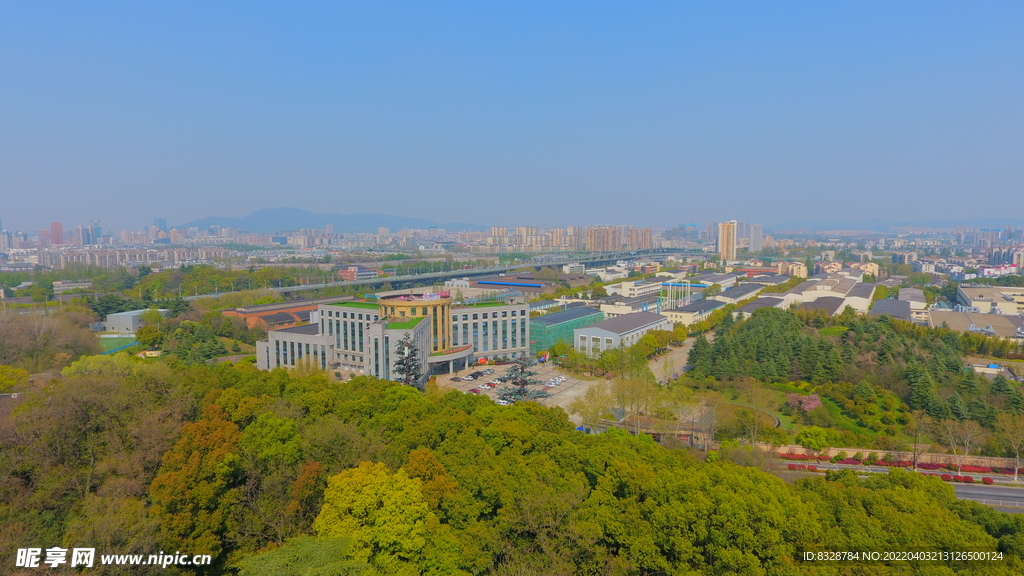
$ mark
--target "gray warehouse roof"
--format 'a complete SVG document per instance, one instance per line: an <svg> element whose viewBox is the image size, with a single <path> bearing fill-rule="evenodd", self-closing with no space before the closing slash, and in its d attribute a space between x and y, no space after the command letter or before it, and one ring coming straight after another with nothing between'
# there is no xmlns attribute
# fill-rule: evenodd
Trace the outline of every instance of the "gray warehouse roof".
<svg viewBox="0 0 1024 576"><path fill-rule="evenodd" d="M907 320L912 320L910 303L906 301L889 298L875 301L869 313L870 316L878 316L887 315L891 317Z"/></svg>
<svg viewBox="0 0 1024 576"><path fill-rule="evenodd" d="M678 311L688 312L703 313L717 309L726 305L723 301L706 299L697 301L685 306L678 308Z"/></svg>
<svg viewBox="0 0 1024 576"><path fill-rule="evenodd" d="M759 309L770 307L777 307L783 301L781 298L773 297L761 297L741 307L738 311L746 314L750 314Z"/></svg>
<svg viewBox="0 0 1024 576"><path fill-rule="evenodd" d="M847 297L853 297L870 298L872 295L876 285L871 283L867 283L859 282L847 293Z"/></svg>
<svg viewBox="0 0 1024 576"><path fill-rule="evenodd" d="M585 307L577 307L529 319L531 323L549 326L601 313L601 311L595 308Z"/></svg>
<svg viewBox="0 0 1024 576"><path fill-rule="evenodd" d="M597 328L621 335L645 326L667 320L665 316L649 312L638 312L627 314L593 324L580 330L588 330Z"/></svg>
<svg viewBox="0 0 1024 576"><path fill-rule="evenodd" d="M742 299L744 296L751 295L763 289L765 287L760 284L745 283L722 291L720 294L733 299Z"/></svg>
<svg viewBox="0 0 1024 576"><path fill-rule="evenodd" d="M319 324L306 324L308 325L303 325L280 329L274 330L276 332L284 332L298 334L314 335L319 334Z"/></svg>
<svg viewBox="0 0 1024 576"><path fill-rule="evenodd" d="M798 308L801 309L825 309L829 315L835 315L845 304L845 298L839 297L830 296L826 297L821 297L811 302L802 303Z"/></svg>

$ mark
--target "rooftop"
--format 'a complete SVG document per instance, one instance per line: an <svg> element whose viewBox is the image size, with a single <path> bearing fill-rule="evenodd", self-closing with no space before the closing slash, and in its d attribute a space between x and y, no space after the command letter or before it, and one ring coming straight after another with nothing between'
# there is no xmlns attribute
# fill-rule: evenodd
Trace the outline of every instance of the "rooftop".
<svg viewBox="0 0 1024 576"><path fill-rule="evenodd" d="M765 288L764 286L759 284L743 284L724 290L719 294L721 295L736 300L742 299L747 296L752 295Z"/></svg>
<svg viewBox="0 0 1024 576"><path fill-rule="evenodd" d="M599 329L621 335L647 326L665 321L666 317L659 314L648 312L635 312L593 324L584 328L586 330L595 329Z"/></svg>
<svg viewBox="0 0 1024 576"><path fill-rule="evenodd" d="M846 295L850 297L871 298L874 292L876 285L872 283L857 282Z"/></svg>
<svg viewBox="0 0 1024 576"><path fill-rule="evenodd" d="M777 307L783 301L781 298L773 297L761 297L739 308L738 311L746 314L750 314L759 309L770 307Z"/></svg>
<svg viewBox="0 0 1024 576"><path fill-rule="evenodd" d="M344 301L340 302L336 302L329 305L336 306L367 309L378 310L380 306L376 303L357 301Z"/></svg>
<svg viewBox="0 0 1024 576"><path fill-rule="evenodd" d="M275 333L285 332L295 334L315 335L319 334L319 325L315 324L308 324L285 328L275 330Z"/></svg>
<svg viewBox="0 0 1024 576"><path fill-rule="evenodd" d="M387 323L387 329L410 329L414 328L426 318L421 316L422 317L414 317L406 319L389 321Z"/></svg>
<svg viewBox="0 0 1024 576"><path fill-rule="evenodd" d="M845 306L845 298L833 296L821 297L811 302L804 303L798 306L798 309L803 309L807 310L816 309L823 309L827 311L828 315L836 315Z"/></svg>
<svg viewBox="0 0 1024 576"><path fill-rule="evenodd" d="M891 317L910 321L912 317L910 303L906 301L889 298L875 301L869 313L870 316L878 316L887 315Z"/></svg>
<svg viewBox="0 0 1024 576"><path fill-rule="evenodd" d="M922 289L916 288L901 288L898 295L898 300L910 302L926 303L926 298Z"/></svg>
<svg viewBox="0 0 1024 576"><path fill-rule="evenodd" d="M597 308L581 307L576 307L530 319L531 324L537 324L546 326L550 326L590 316L603 314Z"/></svg>
<svg viewBox="0 0 1024 576"><path fill-rule="evenodd" d="M1018 338L1024 337L1024 321L1020 317L1000 314L989 314L946 311L930 311L929 316L929 325L934 327L945 325L951 329L960 332L976 331L980 332L990 327L995 336L1003 337ZM974 330L970 329L974 325Z"/></svg>
<svg viewBox="0 0 1024 576"><path fill-rule="evenodd" d="M686 312L705 313L727 305L724 302L716 300L704 299L692 303L677 309L679 311Z"/></svg>

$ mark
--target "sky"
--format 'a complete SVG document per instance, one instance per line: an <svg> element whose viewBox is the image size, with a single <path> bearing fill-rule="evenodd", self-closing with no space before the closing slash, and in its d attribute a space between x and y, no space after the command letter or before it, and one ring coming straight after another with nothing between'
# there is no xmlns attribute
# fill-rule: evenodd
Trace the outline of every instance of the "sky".
<svg viewBox="0 0 1024 576"><path fill-rule="evenodd" d="M879 218L898 220L1024 216L1024 3L1018 2L425 2L0 2L0 220L7 229L34 230L59 219L66 228L100 219L106 229L140 228L163 216L173 225L208 216L242 216L260 208L291 207L333 213L373 212L445 222L546 226L624 224L663 227L728 219L766 223Z"/></svg>

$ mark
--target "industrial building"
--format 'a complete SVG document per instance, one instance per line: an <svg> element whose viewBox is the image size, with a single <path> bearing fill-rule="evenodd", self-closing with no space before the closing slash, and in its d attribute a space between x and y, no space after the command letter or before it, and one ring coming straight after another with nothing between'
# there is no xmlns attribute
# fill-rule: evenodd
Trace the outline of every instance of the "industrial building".
<svg viewBox="0 0 1024 576"><path fill-rule="evenodd" d="M687 326L705 320L715 311L726 306L726 303L719 300L707 299L703 299L678 308L674 310L668 310L664 312L665 316L673 323L680 323Z"/></svg>
<svg viewBox="0 0 1024 576"><path fill-rule="evenodd" d="M668 318L662 315L649 312L638 312L603 321L581 328L575 328L573 341L575 350L594 356L600 355L604 351L621 347L626 347L636 344L642 336L653 330L672 330L672 325Z"/></svg>
<svg viewBox="0 0 1024 576"><path fill-rule="evenodd" d="M143 325L142 315L151 309L142 309L138 310L109 314L107 315L104 329L109 332L115 332L123 334L135 334L138 329ZM165 309L157 310L163 317L170 311Z"/></svg>

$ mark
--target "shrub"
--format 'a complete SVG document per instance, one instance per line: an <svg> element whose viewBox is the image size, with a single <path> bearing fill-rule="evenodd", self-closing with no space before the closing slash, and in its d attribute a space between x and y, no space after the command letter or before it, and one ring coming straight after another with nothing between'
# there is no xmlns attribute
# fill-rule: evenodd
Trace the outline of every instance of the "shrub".
<svg viewBox="0 0 1024 576"><path fill-rule="evenodd" d="M965 483L974 483L974 480L972 476L966 475L962 476L962 480L961 481Z"/></svg>
<svg viewBox="0 0 1024 576"><path fill-rule="evenodd" d="M798 470L806 470L807 468L807 466L803 464L798 464L797 467Z"/></svg>
<svg viewBox="0 0 1024 576"><path fill-rule="evenodd" d="M883 456L883 461L891 463L895 461L895 459L891 454L887 453Z"/></svg>
<svg viewBox="0 0 1024 576"><path fill-rule="evenodd" d="M953 481L956 482L962 482L963 480L963 476L959 475L954 475L953 477Z"/></svg>
<svg viewBox="0 0 1024 576"><path fill-rule="evenodd" d="M918 466L919 469L929 470L931 471L938 470L946 466L940 463L919 463Z"/></svg>
<svg viewBox="0 0 1024 576"><path fill-rule="evenodd" d="M796 470L797 465L793 463L789 463L787 466L789 470Z"/></svg>
<svg viewBox="0 0 1024 576"><path fill-rule="evenodd" d="M992 478L988 477L982 477L982 482L987 485L991 485L994 484L994 480Z"/></svg>
<svg viewBox="0 0 1024 576"><path fill-rule="evenodd" d="M872 452L868 454L866 458L863 460L865 464L869 464L870 465L875 463L878 459L876 454Z"/></svg>
<svg viewBox="0 0 1024 576"><path fill-rule="evenodd" d="M817 471L818 469L816 465L807 465L807 469L810 471Z"/></svg>
<svg viewBox="0 0 1024 576"><path fill-rule="evenodd" d="M853 459L860 461L863 461L863 456L861 452L857 452L853 457Z"/></svg>
<svg viewBox="0 0 1024 576"><path fill-rule="evenodd" d="M961 471L980 473L992 473L992 468L984 466L979 466L965 465L961 467Z"/></svg>
<svg viewBox="0 0 1024 576"><path fill-rule="evenodd" d="M953 477L950 475L945 473L941 475L941 480L948 482L953 480Z"/></svg>

